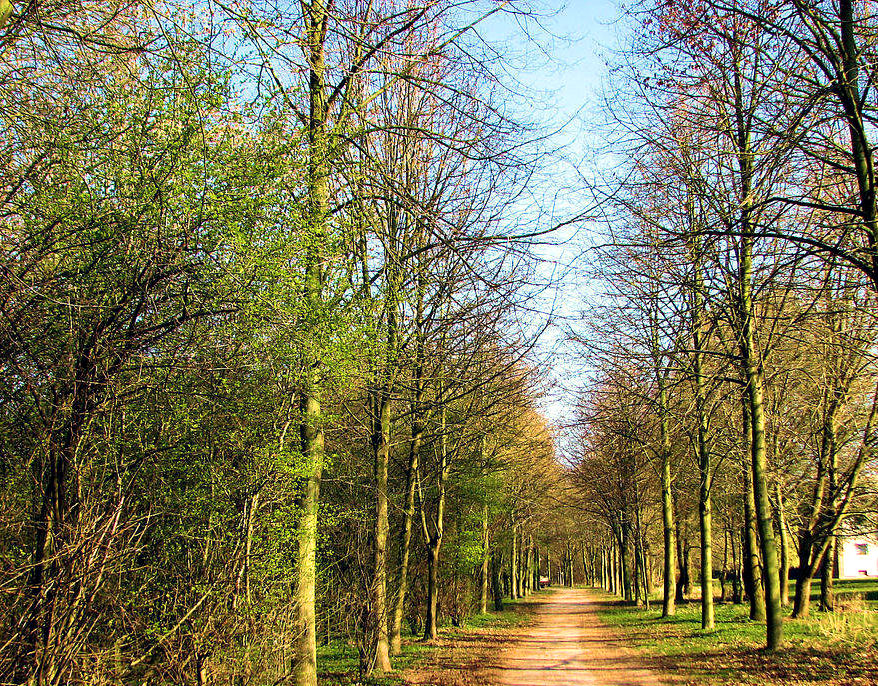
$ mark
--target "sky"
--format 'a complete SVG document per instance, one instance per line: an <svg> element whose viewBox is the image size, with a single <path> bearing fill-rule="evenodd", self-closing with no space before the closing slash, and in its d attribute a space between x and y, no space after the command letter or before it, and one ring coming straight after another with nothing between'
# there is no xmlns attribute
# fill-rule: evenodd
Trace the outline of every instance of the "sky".
<svg viewBox="0 0 878 686"><path fill-rule="evenodd" d="M588 205L588 196L577 173L585 173L599 141L601 97L608 74L607 63L625 30L619 21L620 7L618 2L607 0L572 0L563 6L544 0L547 16L536 26L532 24L525 28L506 17L494 18L479 30L485 40L496 43L510 58L509 88L514 92L509 104L521 116L555 132L546 145L561 148L557 157L541 173L546 190L542 202L552 205L554 217L561 219L578 214ZM591 227L586 223L557 233L558 245L543 247L540 252L545 261L542 270L546 276L564 274L559 286L543 298L545 311L533 316L544 319L551 310L555 324L543 335L537 356L550 370L553 387L541 404L546 418L561 430L574 419L573 399L583 371L574 349L565 341L564 328L575 321L588 295L589 285L579 273L588 257L582 250L588 242Z"/></svg>

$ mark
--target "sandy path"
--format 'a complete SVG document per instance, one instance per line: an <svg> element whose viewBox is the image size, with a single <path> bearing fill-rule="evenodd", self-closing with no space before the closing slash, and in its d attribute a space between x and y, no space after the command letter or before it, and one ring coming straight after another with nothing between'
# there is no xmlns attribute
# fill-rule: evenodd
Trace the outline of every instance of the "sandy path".
<svg viewBox="0 0 878 686"><path fill-rule="evenodd" d="M498 658L497 665L490 668L485 676L489 684L496 686L644 686L668 683L642 667L613 630L602 624L596 613L588 592L577 589L558 588L549 593L536 609L537 615L534 624L512 639L509 646Z"/></svg>

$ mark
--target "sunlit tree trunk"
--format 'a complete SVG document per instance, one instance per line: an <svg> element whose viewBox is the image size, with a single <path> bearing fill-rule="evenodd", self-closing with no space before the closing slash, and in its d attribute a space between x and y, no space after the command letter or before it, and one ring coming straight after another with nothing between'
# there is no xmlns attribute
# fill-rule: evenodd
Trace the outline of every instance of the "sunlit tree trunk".
<svg viewBox="0 0 878 686"><path fill-rule="evenodd" d="M387 596L387 558L388 518L388 475L390 419L390 398L388 389L384 387L377 396L377 430L375 434L375 468L376 510L374 556L373 599L376 631L375 642L375 660L373 671L380 674L390 670L390 647L388 633Z"/></svg>
<svg viewBox="0 0 878 686"><path fill-rule="evenodd" d="M434 640L438 634L438 584L439 556L444 530L444 516L446 489L446 481L448 476L449 466L447 445L446 412L444 404L440 411L440 429L441 433L439 439L440 462L437 477L437 499L435 519L432 532L429 531L424 518L424 527L428 545L428 591L424 638L426 640Z"/></svg>
<svg viewBox="0 0 878 686"><path fill-rule="evenodd" d="M319 497L324 451L323 421L320 394L320 359L312 359L308 361L301 407L302 419L300 433L306 475L297 535L298 551L298 568L294 594L295 659L294 678L296 686L317 686L316 609L316 561ZM327 105L324 50L328 10L324 0L314 0L306 13L306 34L309 75L309 111L307 124L308 144L308 170L307 207L310 238L306 264L304 296L313 317L319 316L322 304L323 281L321 248L326 236L329 210L329 188L327 124Z"/></svg>
<svg viewBox="0 0 878 686"><path fill-rule="evenodd" d="M751 287L752 281L752 236L748 221L742 241L740 277L742 328L740 335L742 353L747 381L747 388L752 426L752 468L753 486L764 572L763 576L766 602L766 627L767 649L776 650L782 643L783 623L780 599L778 557L773 524L773 514L768 492L768 468L766 450L764 404L764 374L761 359L756 349Z"/></svg>
<svg viewBox="0 0 878 686"><path fill-rule="evenodd" d="M415 510L416 476L418 472L424 430L423 405L424 383L424 304L426 288L426 275L420 255L416 263L417 275L417 290L415 306L415 346L411 429L411 438L406 477L406 499L400 538L399 566L397 591L390 629L390 649L392 654L398 654L401 650L401 630L409 581L409 570L413 521Z"/></svg>
<svg viewBox="0 0 878 686"><path fill-rule="evenodd" d="M662 617L669 617L675 615L676 569L675 553L674 518L673 513L671 471L671 453L667 411L668 404L667 391L662 373L657 373L659 385L660 438L662 451L661 464L662 512L663 534L663 592Z"/></svg>
<svg viewBox="0 0 878 686"><path fill-rule="evenodd" d="M489 561L490 557L488 522L488 516L489 512L487 502L484 502L482 512L482 556L480 572L480 593L479 612L483 614L487 612L488 596Z"/></svg>
<svg viewBox="0 0 878 686"><path fill-rule="evenodd" d="M700 240L694 236L691 248L693 272L692 309L693 368L695 387L697 424L697 437L696 446L699 469L699 520L701 559L700 581L701 591L701 629L711 630L715 627L712 577L713 573L712 556L712 523L711 490L712 480L710 446L708 440L709 425L707 415L706 379L703 368L705 347L704 298L704 279L702 271L702 260ZM690 216L690 222L694 222L694 216Z"/></svg>

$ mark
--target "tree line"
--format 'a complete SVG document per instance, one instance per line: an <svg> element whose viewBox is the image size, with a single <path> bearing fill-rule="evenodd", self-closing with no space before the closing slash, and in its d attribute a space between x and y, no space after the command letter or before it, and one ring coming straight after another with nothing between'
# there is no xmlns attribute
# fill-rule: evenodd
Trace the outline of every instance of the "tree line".
<svg viewBox="0 0 878 686"><path fill-rule="evenodd" d="M438 626L537 588L556 534L540 533L554 513L561 470L554 458L552 432L536 407L545 379L531 357L540 328L526 318L539 282L526 236L515 234L509 215L540 159L529 127L505 115L496 58L476 34L480 23L499 11L526 20L528 9L513 2L317 0L307 3L66 1L1 7L2 293L0 297L0 495L1 681L25 684L317 684L318 644L340 641L356 646L364 675L390 671L404 634L435 638Z"/></svg>
<svg viewBox="0 0 878 686"><path fill-rule="evenodd" d="M589 512L606 532L602 545L620 561L620 590L629 600L648 596L651 561L660 557L664 617L670 617L693 585L700 589L703 629L713 629L714 578L719 577L723 599L749 600L751 619L766 621L768 649L780 648L789 580L795 576L792 616L808 615L813 580L820 576L822 609L833 610L833 561L839 534L875 531L876 313L875 92L877 18L869 2L733 2L690 0L636 6L629 17L635 27L633 46L619 62L610 119L615 133L613 155L624 149L627 158L592 187L604 203L606 238L591 269L604 292L574 336L596 363L581 400L576 477ZM697 550L698 579L693 578L692 549Z"/></svg>

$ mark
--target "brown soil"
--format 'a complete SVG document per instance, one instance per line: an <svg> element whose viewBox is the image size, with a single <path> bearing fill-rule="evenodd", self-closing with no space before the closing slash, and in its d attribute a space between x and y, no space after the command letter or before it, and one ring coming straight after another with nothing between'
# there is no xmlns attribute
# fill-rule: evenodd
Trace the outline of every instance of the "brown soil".
<svg viewBox="0 0 878 686"><path fill-rule="evenodd" d="M499 686L645 686L666 683L657 675L642 667L613 630L602 624L593 607L593 597L585 590L561 588L551 593L538 607L536 622L523 633L501 656L497 665L487 670L484 683Z"/></svg>

